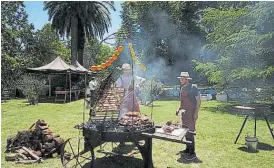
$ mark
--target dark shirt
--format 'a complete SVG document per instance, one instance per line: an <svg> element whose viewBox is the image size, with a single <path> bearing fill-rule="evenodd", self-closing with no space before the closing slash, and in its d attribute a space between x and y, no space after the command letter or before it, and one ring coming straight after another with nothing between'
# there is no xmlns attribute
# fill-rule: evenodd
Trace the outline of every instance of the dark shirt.
<svg viewBox="0 0 274 168"><path fill-rule="evenodd" d="M200 94L199 91L196 86L192 85L193 84L188 84L188 85L184 87L182 85L180 91L184 92L184 94L187 94L189 99L196 108L197 103L196 96L198 96Z"/></svg>

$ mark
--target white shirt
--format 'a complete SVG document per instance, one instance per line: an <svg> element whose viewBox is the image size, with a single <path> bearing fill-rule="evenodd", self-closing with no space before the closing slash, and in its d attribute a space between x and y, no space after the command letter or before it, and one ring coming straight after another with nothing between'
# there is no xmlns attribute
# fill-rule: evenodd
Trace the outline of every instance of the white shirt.
<svg viewBox="0 0 274 168"><path fill-rule="evenodd" d="M126 76L124 75L122 75L115 83L117 88L118 87L122 87L127 89L131 83L132 77L131 75ZM134 76L134 85L137 87L139 87L140 84L146 80L147 79L138 76Z"/></svg>
<svg viewBox="0 0 274 168"><path fill-rule="evenodd" d="M89 89L92 90L96 90L98 86L98 82L95 80L91 80L89 83Z"/></svg>

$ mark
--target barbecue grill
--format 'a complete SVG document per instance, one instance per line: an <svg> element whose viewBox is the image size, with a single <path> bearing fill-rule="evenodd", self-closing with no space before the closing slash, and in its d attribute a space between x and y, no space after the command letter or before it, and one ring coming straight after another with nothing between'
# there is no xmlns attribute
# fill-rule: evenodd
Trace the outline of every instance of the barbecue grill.
<svg viewBox="0 0 274 168"><path fill-rule="evenodd" d="M238 139L239 138L247 120L249 117L253 117L254 121L254 138L256 138L257 128L257 119L260 118L264 118L264 119L266 122L268 128L273 139L274 139L274 134L271 128L268 119L268 115L269 117L272 113L273 114L270 109L270 106L266 105L254 104L249 104L249 106L235 106L235 108L241 110L242 114L245 114L246 116L241 127L239 132L234 143L235 144L237 143Z"/></svg>
<svg viewBox="0 0 274 168"><path fill-rule="evenodd" d="M88 104L92 104L89 115L89 120L85 122L85 108L83 108L83 123L75 126L83 136L67 139L61 149L61 159L63 167L94 167L96 166L94 150L95 148L100 146L99 152L108 155L118 154L112 151L114 150L109 151L105 150L106 144L111 144L112 148L116 143L123 142L132 142L139 150L143 159L145 168L153 168L152 155L152 138L156 138L180 143L191 143L182 140L188 131L187 127L179 128L179 132L176 136L168 135L156 131L161 127L155 125L151 119L153 110L153 101L152 103L150 116L134 116L132 111L127 118L118 119L121 104L125 95L124 89L115 87L115 82L117 78L116 70L115 72L100 71L100 73L96 73L97 76L106 76L103 80L99 81L100 85L95 100L91 100L85 99L84 103L84 107ZM152 84L149 90L153 91ZM135 85L133 80L133 90ZM133 62L131 65L133 70Z"/></svg>
<svg viewBox="0 0 274 168"><path fill-rule="evenodd" d="M145 123L138 122L143 118L141 116L137 122L136 117L129 117L127 122L122 123L118 118L120 107L121 102L122 104L124 93L124 89L119 88L115 88L114 83L115 79L115 75L112 73L105 78L107 79L100 81L100 86L96 100L88 100L86 99L85 103L95 101L95 105L91 107L91 111L90 116L88 121L76 126L80 131L81 129L84 137L69 138L64 144L61 151L61 160L64 167L70 167L69 164L73 164L73 166L78 166L83 167L84 160L90 162L89 167L94 167L94 163L95 159L94 150L96 147L100 146L101 152L108 153L101 148L108 142L116 143L121 141L126 142L131 142L135 144L139 150L144 160L144 167L153 167L152 162L152 138L142 133L154 134L155 128L154 123L147 117L143 117L148 121ZM138 141L145 141L141 146ZM70 148L70 152L68 152L67 147Z"/></svg>

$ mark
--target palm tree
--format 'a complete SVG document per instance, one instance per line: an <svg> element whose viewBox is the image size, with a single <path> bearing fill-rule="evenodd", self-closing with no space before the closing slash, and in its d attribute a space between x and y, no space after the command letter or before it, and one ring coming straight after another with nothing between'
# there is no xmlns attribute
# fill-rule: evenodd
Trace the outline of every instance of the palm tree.
<svg viewBox="0 0 274 168"><path fill-rule="evenodd" d="M55 29L57 33L63 37L65 36L69 37L71 34L71 57L72 63L75 63L77 59L82 66L83 64L83 53L85 41L86 37L89 41L90 39L100 37L98 38L102 39L105 32L108 32L108 29L111 24L110 13L108 7L113 10L115 10L114 5L113 7L113 2L109 1L51 1L47 2L44 2L44 10L48 10L49 18L50 22L52 19L52 25L53 29Z"/></svg>

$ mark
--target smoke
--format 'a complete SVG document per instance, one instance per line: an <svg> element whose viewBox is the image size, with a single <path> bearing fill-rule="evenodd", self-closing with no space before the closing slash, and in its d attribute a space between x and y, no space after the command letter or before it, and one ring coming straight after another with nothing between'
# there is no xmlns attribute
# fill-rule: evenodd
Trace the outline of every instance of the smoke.
<svg viewBox="0 0 274 168"><path fill-rule="evenodd" d="M202 43L198 36L191 35L187 30L188 29L180 25L180 28L176 25L172 23L172 16L171 16L162 10L158 8L152 8L148 13L148 17L154 26L154 30L146 33L150 33L138 37L139 43L133 47L136 52L137 57L141 56L141 51L150 51L144 53L141 62L147 67L147 71L143 71L135 64L134 68L136 75L147 78L151 79L156 78L167 84L177 84L179 79L175 78L180 74L181 71L186 71L190 72L191 76L195 79L195 73L192 72L191 60L198 57ZM160 40L158 39L162 39L160 43L164 46L167 42L169 48L166 49L170 55L171 59L161 58L156 51L160 49L152 49L148 47ZM121 62L132 63L127 59L125 57L121 57ZM127 52L129 55L129 51L124 51ZM148 31L147 29L142 31Z"/></svg>
<svg viewBox="0 0 274 168"><path fill-rule="evenodd" d="M141 58L141 62L147 67L147 71L143 71L134 63L134 73L139 76L149 79L157 78L166 84L177 84L179 80L175 77L180 74L181 71L188 71L193 79L197 81L201 74L197 72L192 72L193 68L191 62L194 58L206 62L213 62L221 58L219 56L227 56L228 64L224 62L219 64L221 69L228 69L232 70L240 67L261 69L272 63L273 59L269 61L262 57L257 56L263 54L259 48L263 46L258 46L254 37L260 37L260 33L264 33L268 30L273 28L266 24L262 24L260 30L252 30L252 27L248 26L252 23L256 22L256 17L244 18L239 18L238 22L244 26L241 31L242 35L240 40L236 41L234 49L226 48L226 44L218 44L219 46L218 51L215 53L207 49L201 50L205 43L204 39L200 39L205 35L194 35L192 30L190 33L184 25L173 24L172 16L171 16L159 8L151 8L148 12L149 24L154 24L153 30L139 30L145 32L138 36L138 45L133 46L137 56ZM171 56L170 60L159 56L158 49L148 48L154 45L160 38L161 40L159 45L165 46L167 42L169 48L165 48ZM255 79L249 83L246 81L235 81L229 85L232 86L252 86L251 84L258 86L266 84L262 80L255 81ZM127 42L124 53L120 58L120 63L132 63L130 57L130 53L127 48L128 44ZM255 13L259 11L252 10L248 13ZM225 75L231 75L231 71L228 71ZM223 55L226 51L229 55ZM233 61L232 65L229 61ZM274 11L267 11L270 13ZM231 59L237 59L237 61Z"/></svg>
<svg viewBox="0 0 274 168"><path fill-rule="evenodd" d="M141 70L138 66L135 66L134 68L134 72L135 70L136 74L147 79L160 79L162 75L163 77L164 72L166 69L165 70L166 65L164 59L160 58L155 58L153 62L147 63L145 64L146 68L146 71Z"/></svg>

